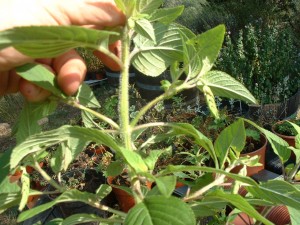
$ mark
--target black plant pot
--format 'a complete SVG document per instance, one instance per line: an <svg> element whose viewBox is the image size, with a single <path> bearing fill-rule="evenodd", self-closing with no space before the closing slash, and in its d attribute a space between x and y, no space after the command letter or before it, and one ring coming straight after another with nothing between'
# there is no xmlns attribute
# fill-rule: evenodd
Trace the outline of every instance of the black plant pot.
<svg viewBox="0 0 300 225"><path fill-rule="evenodd" d="M156 77L147 76L140 72L136 70L136 86L142 98L150 101L162 94L164 92L161 87L161 82L162 80L166 80L171 81L170 71L168 70L164 71L163 73ZM193 88L191 89L185 90L177 95L175 96L179 96L183 97L184 105L195 105L195 102L196 104L198 98L199 92L197 88ZM168 100L165 100L164 103L166 108L171 108L173 103L172 99Z"/></svg>
<svg viewBox="0 0 300 225"><path fill-rule="evenodd" d="M108 84L109 84L114 87L118 87L120 82L120 71L113 71L107 67L104 67L105 72ZM129 71L129 83L132 84L135 82L135 70L133 66L130 66Z"/></svg>

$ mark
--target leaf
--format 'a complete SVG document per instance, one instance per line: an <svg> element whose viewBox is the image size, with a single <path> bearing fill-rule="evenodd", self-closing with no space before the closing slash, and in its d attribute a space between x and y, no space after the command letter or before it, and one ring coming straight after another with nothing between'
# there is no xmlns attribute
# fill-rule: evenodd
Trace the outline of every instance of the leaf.
<svg viewBox="0 0 300 225"><path fill-rule="evenodd" d="M201 201L197 201L197 204L195 204L191 203L191 207L195 214L197 218L202 217L213 216L217 214L215 213L222 211L227 205L227 201L223 200L222 200L219 198L211 196L204 196L204 197Z"/></svg>
<svg viewBox="0 0 300 225"><path fill-rule="evenodd" d="M173 192L175 188L176 182L176 176L162 176L164 177L159 177L155 179L156 184L161 194L166 197L170 197Z"/></svg>
<svg viewBox="0 0 300 225"><path fill-rule="evenodd" d="M205 85L204 85L201 91L202 91L205 97L206 101L206 103L212 115L215 119L219 119L219 114L215 100L215 97L211 90L209 86Z"/></svg>
<svg viewBox="0 0 300 225"><path fill-rule="evenodd" d="M79 104L83 105L90 108L100 108L100 105L97 99L92 90L86 83L82 83L78 90L76 97L76 98L79 102Z"/></svg>
<svg viewBox="0 0 300 225"><path fill-rule="evenodd" d="M163 152L164 151L158 150L151 150L149 154L146 158L143 159L145 163L149 169L150 170L154 170L155 166L156 163L159 157Z"/></svg>
<svg viewBox="0 0 300 225"><path fill-rule="evenodd" d="M110 186L106 184L102 184L96 191L96 195L101 199L105 198L112 190L111 186Z"/></svg>
<svg viewBox="0 0 300 225"><path fill-rule="evenodd" d="M60 221L59 225L69 225L78 224L78 222L86 224L94 224L95 222L99 222L96 224L115 224L111 221L113 220L103 218L96 215L90 214L85 214L81 213L79 214L75 214L70 216L65 219ZM122 222L121 218L120 220L119 218L119 222Z"/></svg>
<svg viewBox="0 0 300 225"><path fill-rule="evenodd" d="M237 99L247 102L254 103L255 105L256 101L252 94L239 82L226 73L219 71L210 71L202 76L201 78L201 82L199 83L198 87L201 91L202 90L204 86L209 86L213 93L218 96Z"/></svg>
<svg viewBox="0 0 300 225"><path fill-rule="evenodd" d="M9 168L9 163L12 151L10 150L6 150L5 152L0 155L0 172L1 170L0 177L0 187L2 186L5 181L5 178L6 180L9 173L10 167ZM4 189L2 188L0 188L0 190L2 190ZM1 194L1 191L0 192Z"/></svg>
<svg viewBox="0 0 300 225"><path fill-rule="evenodd" d="M52 58L77 47L86 47L96 49L104 52L108 52L108 45L109 41L114 41L119 37L119 33L110 31L91 29L75 26L33 26L27 27L18 27L0 32L0 49L12 46L24 54L34 58Z"/></svg>
<svg viewBox="0 0 300 225"><path fill-rule="evenodd" d="M108 134L102 131L96 129L79 127L75 126L70 126L66 125L54 130L49 131L39 134L34 135L28 138L23 142L16 146L13 150L10 161L11 168L15 168L20 162L24 158L29 154L37 152L41 150L45 150L45 148L63 142L72 138L80 140L83 142L88 141L94 141L100 144L103 144L120 153L120 148L118 143Z"/></svg>
<svg viewBox="0 0 300 225"><path fill-rule="evenodd" d="M293 207L288 207L288 211L290 215L291 223L291 224L295 225L293 224L297 225L295 224L300 224L299 210L297 209L291 208Z"/></svg>
<svg viewBox="0 0 300 225"><path fill-rule="evenodd" d="M154 29L152 25L148 20L144 19L140 19L135 21L135 26L134 28L136 32L137 33L144 36L149 39L153 41L154 43L156 42L155 37Z"/></svg>
<svg viewBox="0 0 300 225"><path fill-rule="evenodd" d="M297 133L297 135L295 135L295 147L298 149L300 149L300 127L296 124L292 122L288 121L287 122L293 126Z"/></svg>
<svg viewBox="0 0 300 225"><path fill-rule="evenodd" d="M121 9L124 14L128 17L132 16L132 12L136 3L137 0L115 0L115 2L118 8Z"/></svg>
<svg viewBox="0 0 300 225"><path fill-rule="evenodd" d="M255 123L253 121L246 119L242 119L245 121L250 124L256 128L262 133L265 135L268 140L269 144L270 143L273 150L279 157L282 163L286 162L290 157L290 153L291 153L290 149L288 149L289 144L286 141L279 137L275 134L259 126Z"/></svg>
<svg viewBox="0 0 300 225"><path fill-rule="evenodd" d="M261 215L255 210L253 206L252 206L241 196L237 194L227 194L224 192L220 190L217 190L209 194L209 196L212 196L229 202L242 211L246 213L250 216L262 222L266 225L272 225L273 223L269 221Z"/></svg>
<svg viewBox="0 0 300 225"><path fill-rule="evenodd" d="M146 172L148 171L148 167L147 166L140 155L137 152L133 151L123 148L121 152L121 153L128 164L138 173Z"/></svg>
<svg viewBox="0 0 300 225"><path fill-rule="evenodd" d="M156 10L162 5L163 1L164 0L137 0L136 7L137 12L139 12L141 14L150 14L154 11Z"/></svg>
<svg viewBox="0 0 300 225"><path fill-rule="evenodd" d="M17 127L16 137L17 141L17 144L23 142L25 139L34 134L41 132L41 128L39 124L38 123L39 120L49 115L53 112L54 112L57 106L57 102L49 100L47 100L38 103L26 102L19 116L16 127Z"/></svg>
<svg viewBox="0 0 300 225"><path fill-rule="evenodd" d="M7 193L14 193L19 192L21 191L20 187L17 182L15 182L11 183L10 180L9 176L7 174L4 179L0 184L0 194Z"/></svg>
<svg viewBox="0 0 300 225"><path fill-rule="evenodd" d="M223 130L221 132L218 136L214 144L214 148L215 150L221 166L221 168L224 168L226 159L230 150L233 150L240 153L243 149L245 145L246 139L246 134L243 120L240 119L230 125Z"/></svg>
<svg viewBox="0 0 300 225"><path fill-rule="evenodd" d="M194 214L190 207L185 203L179 199L171 196L172 197L167 198L163 196L150 196L145 198L142 202L138 204L130 210L125 220L125 225L157 225L155 224L164 225L170 224L175 225L183 225L181 224L190 225L195 225L196 223Z"/></svg>
<svg viewBox="0 0 300 225"><path fill-rule="evenodd" d="M187 40L189 38L194 36L194 34L186 28L173 24L167 25L160 23L156 23L153 25L155 36L156 43L150 39L146 38L142 35L137 35L134 39L135 48L133 52L137 51L133 56L133 62L134 67L142 73L149 76L158 76L163 72L175 61L182 61L183 57L183 40Z"/></svg>
<svg viewBox="0 0 300 225"><path fill-rule="evenodd" d="M67 98L64 94L60 89L55 78L55 75L43 66L39 64L33 63L27 63L27 64L17 67L16 70L17 74L23 78L24 79L31 82L40 87L50 92L54 95L61 98Z"/></svg>
<svg viewBox="0 0 300 225"><path fill-rule="evenodd" d="M187 44L195 47L196 55L196 57L192 56L194 55L189 55L188 57L190 61L194 61L192 60L198 61L199 65L197 67L193 67L197 69L197 70L192 72L198 74L199 74L199 78L205 74L209 71L210 71L214 64L218 56L222 46L224 38L225 32L225 27L224 25L220 25L207 31L203 33L188 41ZM189 52L193 54L195 53L191 52Z"/></svg>
<svg viewBox="0 0 300 225"><path fill-rule="evenodd" d="M246 187L247 191L251 193L253 195L279 205L283 204L284 205L300 210L300 191L293 185L292 185L285 181L279 180L271 180L269 181L261 184L257 187Z"/></svg>
<svg viewBox="0 0 300 225"><path fill-rule="evenodd" d="M30 189L30 178L28 174L27 175L26 170L27 169L23 168L23 172L21 178L22 187L21 190L22 197L18 208L21 212L24 209L28 200Z"/></svg>
<svg viewBox="0 0 300 225"><path fill-rule="evenodd" d="M192 137L195 139L195 143L201 146L202 147L209 153L217 167L218 169L218 163L215 151L213 145L213 144L209 138L208 138L200 132L193 126L191 124L183 123L170 123L166 125L172 128L172 129L169 133L168 131L168 136L173 137L171 136L187 135Z"/></svg>
<svg viewBox="0 0 300 225"><path fill-rule="evenodd" d="M112 162L108 165L106 173L107 173L107 176L116 176L121 174L124 168L124 166L122 162L118 161L114 161Z"/></svg>
<svg viewBox="0 0 300 225"><path fill-rule="evenodd" d="M1 193L0 196L0 213L4 212L7 209L18 205L21 199L21 193L19 192L15 193Z"/></svg>
<svg viewBox="0 0 300 225"><path fill-rule="evenodd" d="M148 19L151 22L160 22L166 24L168 24L172 22L179 17L182 13L184 9L184 6L176 6L178 7L170 8L161 8L156 10L152 13Z"/></svg>
<svg viewBox="0 0 300 225"><path fill-rule="evenodd" d="M52 207L56 204L64 202L72 202L79 201L87 204L92 205L95 203L97 203L102 199L100 199L94 194L86 192L81 192L75 189L74 190L70 190L66 191L52 201L48 203L42 204L44 205L39 205L29 210L25 211L20 214L18 218L18 222L21 222L38 214Z"/></svg>

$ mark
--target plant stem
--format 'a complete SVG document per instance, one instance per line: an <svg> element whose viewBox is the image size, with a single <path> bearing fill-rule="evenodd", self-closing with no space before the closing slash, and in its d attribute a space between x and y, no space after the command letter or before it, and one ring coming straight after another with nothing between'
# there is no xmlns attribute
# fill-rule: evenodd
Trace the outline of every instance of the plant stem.
<svg viewBox="0 0 300 225"><path fill-rule="evenodd" d="M92 202L94 203L90 205L92 206L102 210L107 211L120 216L122 217L126 217L127 214L123 212L116 210L107 206L101 204L97 202Z"/></svg>
<svg viewBox="0 0 300 225"><path fill-rule="evenodd" d="M62 187L53 180L46 172L42 169L37 161L35 161L33 168L38 172L39 172L44 179L51 185L61 192L65 191L64 190L64 188Z"/></svg>
<svg viewBox="0 0 300 225"><path fill-rule="evenodd" d="M120 82L119 101L120 99L119 108L119 119L120 123L121 135L123 139L125 148L130 149L132 149L131 144L131 128L129 122L129 68L130 62L129 58L130 40L129 32L130 30L128 26L129 25L125 25L122 38L122 57L123 67L121 73Z"/></svg>

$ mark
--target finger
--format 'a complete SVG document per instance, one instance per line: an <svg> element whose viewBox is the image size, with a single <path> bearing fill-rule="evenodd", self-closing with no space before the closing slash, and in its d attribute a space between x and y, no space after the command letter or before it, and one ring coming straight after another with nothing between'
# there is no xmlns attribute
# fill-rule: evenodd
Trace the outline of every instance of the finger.
<svg viewBox="0 0 300 225"><path fill-rule="evenodd" d="M8 87L7 88L6 92L7 94L14 93L18 92L19 90L19 83L21 78L20 77L16 72L15 70L11 70L9 73Z"/></svg>
<svg viewBox="0 0 300 225"><path fill-rule="evenodd" d="M83 81L86 73L86 66L83 59L81 58L75 50L72 50L54 59L53 64L53 66L54 70L58 73L57 78L58 84L65 94L70 95L72 95L76 93L80 85Z"/></svg>
<svg viewBox="0 0 300 225"><path fill-rule="evenodd" d="M113 26L124 25L126 18L124 14L117 8L113 0L76 0L78 1L70 0L63 0L65 1L58 0L58 11L56 6L51 10L51 13L56 19L60 24L88 25L91 24L104 27L107 26ZM48 11L52 9L47 5L46 6Z"/></svg>
<svg viewBox="0 0 300 225"><path fill-rule="evenodd" d="M39 102L43 101L48 98L51 94L51 93L37 86L32 83L28 82L28 81L21 78L19 82L19 89L21 93L28 101L33 102Z"/></svg>
<svg viewBox="0 0 300 225"><path fill-rule="evenodd" d="M108 67L113 71L120 71L121 69L118 63L117 63L112 59L103 53L98 51L93 51L94 55L100 59L104 64L104 65ZM121 41L118 41L110 45L109 46L109 50L113 53L120 58L121 56Z"/></svg>
<svg viewBox="0 0 300 225"><path fill-rule="evenodd" d="M33 102L39 102L43 101L48 98L51 94L49 91L45 90L26 80L22 78L21 78L19 82L19 90L21 93L28 101ZM49 71L54 72L52 68L48 65L42 64L43 66L49 70Z"/></svg>
<svg viewBox="0 0 300 225"><path fill-rule="evenodd" d="M7 86L8 86L9 74L8 72L0 72L0 96L4 96L2 95L6 94Z"/></svg>

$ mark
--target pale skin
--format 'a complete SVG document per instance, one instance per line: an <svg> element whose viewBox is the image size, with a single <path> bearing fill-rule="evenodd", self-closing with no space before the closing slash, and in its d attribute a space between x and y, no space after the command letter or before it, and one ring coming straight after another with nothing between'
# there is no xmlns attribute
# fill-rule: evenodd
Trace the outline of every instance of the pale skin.
<svg viewBox="0 0 300 225"><path fill-rule="evenodd" d="M0 0L0 31L18 26L41 25L76 25L100 29L104 27L111 27L123 25L125 22L125 17L122 13L116 6L113 0L21 0ZM86 70L86 66L82 58L73 50L66 53L55 58L47 59L33 59L23 55L12 47L0 50L0 96L20 91L29 101L41 101L47 98L51 94L46 91L20 78L16 73L14 68L23 64L34 61L42 64L56 75L59 86L67 95L72 95L76 93L85 76ZM99 57L104 64L114 70L120 69L116 63L99 52L95 52L95 55ZM119 51L119 43L115 43L110 46L110 50L117 54Z"/></svg>

